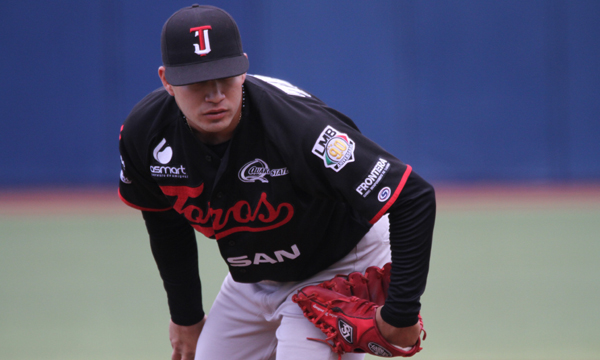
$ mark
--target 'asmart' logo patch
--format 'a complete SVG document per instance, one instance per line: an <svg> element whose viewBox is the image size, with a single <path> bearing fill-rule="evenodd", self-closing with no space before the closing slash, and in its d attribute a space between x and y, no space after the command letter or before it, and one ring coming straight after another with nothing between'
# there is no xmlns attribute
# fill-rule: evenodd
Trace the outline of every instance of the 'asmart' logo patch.
<svg viewBox="0 0 600 360"><path fill-rule="evenodd" d="M177 166L170 166L169 164L173 157L173 151L171 147L167 143L166 139L163 138L161 142L154 148L153 152L153 156L156 161L162 165L150 165L150 171L153 177L185 178L189 178L185 168L183 165Z"/></svg>
<svg viewBox="0 0 600 360"><path fill-rule="evenodd" d="M328 125L319 136L312 149L312 153L323 159L325 167L330 168L335 171L338 172L347 164L355 160L354 155L355 145L354 141L349 138L347 134L340 132Z"/></svg>
<svg viewBox="0 0 600 360"><path fill-rule="evenodd" d="M170 162L172 158L173 152L171 147L166 143L166 139L163 138L161 142L154 148L153 153L153 157L160 163L164 165Z"/></svg>

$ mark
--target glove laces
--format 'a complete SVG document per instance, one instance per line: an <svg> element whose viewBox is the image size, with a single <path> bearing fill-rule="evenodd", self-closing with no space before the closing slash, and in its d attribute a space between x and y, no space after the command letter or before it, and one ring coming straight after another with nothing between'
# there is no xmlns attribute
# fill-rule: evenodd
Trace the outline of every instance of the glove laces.
<svg viewBox="0 0 600 360"><path fill-rule="evenodd" d="M357 302L357 308L368 306L364 311L367 312L370 308L378 306L364 299L353 296L347 299L341 298L328 301L324 305L324 310L316 317L309 317L309 320L315 324L326 335L326 339L310 338L306 338L309 340L321 342L329 346L333 352L338 354L338 360L341 360L341 357L345 352L342 347L341 343L333 341L336 338L338 330L325 322L319 321L325 316L332 316L331 313L341 312L341 309L334 305L337 303L344 302L344 303ZM313 299L317 296L314 294L310 294L307 299Z"/></svg>

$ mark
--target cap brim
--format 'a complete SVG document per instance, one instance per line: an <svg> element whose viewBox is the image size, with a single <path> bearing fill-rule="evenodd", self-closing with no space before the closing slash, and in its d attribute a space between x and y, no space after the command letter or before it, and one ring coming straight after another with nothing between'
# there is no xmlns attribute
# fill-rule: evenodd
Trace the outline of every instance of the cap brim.
<svg viewBox="0 0 600 360"><path fill-rule="evenodd" d="M240 75L247 72L249 65L248 58L244 55L234 57L221 59L210 62L205 62L194 64L189 64L181 66L165 66L165 77L169 84L176 86L186 85L199 82L230 77Z"/></svg>

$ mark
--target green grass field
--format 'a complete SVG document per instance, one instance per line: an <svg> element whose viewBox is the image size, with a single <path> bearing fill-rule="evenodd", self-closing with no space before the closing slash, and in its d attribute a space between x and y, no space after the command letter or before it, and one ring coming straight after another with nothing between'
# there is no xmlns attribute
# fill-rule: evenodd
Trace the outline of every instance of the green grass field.
<svg viewBox="0 0 600 360"><path fill-rule="evenodd" d="M423 315L428 336L423 350L415 359L600 359L600 202L583 197L572 201L545 199L537 205L516 196L513 203L507 198L464 204L452 197L440 197L428 287L423 299ZM116 203L96 211L84 211L81 203L72 202L59 211L43 207L15 212L5 210L13 204L0 196L0 360L49 359L71 360L170 359L170 347L167 334L168 314L165 294L151 255L143 222L138 212ZM209 308L227 271L213 241L199 238L199 244L205 308Z"/></svg>

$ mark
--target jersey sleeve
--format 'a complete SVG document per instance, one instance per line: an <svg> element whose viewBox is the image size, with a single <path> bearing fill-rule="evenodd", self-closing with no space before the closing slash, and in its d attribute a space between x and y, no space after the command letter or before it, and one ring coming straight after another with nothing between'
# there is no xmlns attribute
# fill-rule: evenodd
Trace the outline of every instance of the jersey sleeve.
<svg viewBox="0 0 600 360"><path fill-rule="evenodd" d="M202 292L198 264L198 250L194 230L184 217L173 210L161 212L154 212L142 211L143 216L150 239L151 250L159 271L166 292L172 321L176 324L186 326L198 323L205 315L202 304Z"/></svg>
<svg viewBox="0 0 600 360"><path fill-rule="evenodd" d="M146 153L143 141L140 141L140 131L136 128L135 123L128 118L121 128L119 146L121 161L121 170L119 186L119 196L124 203L136 209L147 211L165 211L171 209L171 205L149 173L149 164L144 155Z"/></svg>
<svg viewBox="0 0 600 360"><path fill-rule="evenodd" d="M267 99L269 106L264 106L263 112L268 113L270 108L274 109L272 116L279 120L274 124L269 124L265 126L288 164L298 186L310 194L316 196L331 198L348 204L372 224L379 220L399 197L413 169L401 161L361 133L351 119L324 104L319 100L306 97L294 99L294 95L283 94L288 99Z"/></svg>
<svg viewBox="0 0 600 360"><path fill-rule="evenodd" d="M425 290L430 260L436 211L435 191L432 186L416 174L412 172L402 191L402 195L391 207L389 211L390 235L390 243L392 262L391 280L385 304L381 312L382 318L388 323L396 327L403 327L413 325L418 321L418 317L421 307L420 298Z"/></svg>
<svg viewBox="0 0 600 360"><path fill-rule="evenodd" d="M330 192L338 199L347 203L356 210L372 224L376 222L385 214L400 195L412 171L411 167L403 163L357 130L335 116L325 120L326 124L321 124L322 130L315 138L314 131L308 139L308 147L305 147L305 152L311 151L307 160L312 171L307 173L315 178L322 177L326 180L321 191Z"/></svg>

